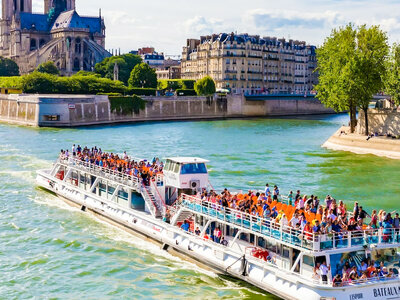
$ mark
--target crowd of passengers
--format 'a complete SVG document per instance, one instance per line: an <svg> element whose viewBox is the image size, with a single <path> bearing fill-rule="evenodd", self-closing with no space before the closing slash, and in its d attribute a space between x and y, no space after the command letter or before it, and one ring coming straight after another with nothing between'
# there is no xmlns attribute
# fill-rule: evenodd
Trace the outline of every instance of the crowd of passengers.
<svg viewBox="0 0 400 300"><path fill-rule="evenodd" d="M219 194L212 190L208 191L204 190L195 196L204 201L209 202L217 208L217 205L227 208L241 211L252 216L264 218L272 223L301 231L305 237L314 234L318 236L331 233L342 235L349 231L356 232L366 232L376 229L382 229L382 238L388 240L395 238L399 243L400 220L399 213L373 210L370 215L355 201L352 213L348 213L346 205L342 200L338 201L328 194L322 204L316 195L309 196L305 195L301 196L300 189L294 194L291 190L287 197L288 204L285 210L277 209L279 201L279 189L276 185L271 189L267 183L264 192L257 192L249 190L247 194L240 194L232 193L225 189ZM387 268L382 261L363 260L358 267L354 263L351 267L349 261L345 262L342 270L337 273L332 280L334 286L341 286L363 282L369 280L398 277L397 269ZM327 277L330 267L325 263L315 265L313 278L327 284ZM217 231L212 233L212 240L220 244L219 239L214 236L221 236L219 229ZM266 261L272 262L270 255ZM369 222L365 222L368 216ZM198 228L196 234L200 234ZM227 242L222 238L225 244Z"/></svg>
<svg viewBox="0 0 400 300"><path fill-rule="evenodd" d="M383 280L393 278L398 278L399 274L397 268L387 268L383 260L377 261L369 259L364 259L358 266L355 263L351 264L347 259L344 263L343 267L337 271L337 273L332 279L332 285L336 287L346 286L347 285L363 283L368 281L379 280ZM313 279L317 282L321 281L326 284L328 278L321 275L327 272L331 268L323 264L318 263L314 269Z"/></svg>
<svg viewBox="0 0 400 300"><path fill-rule="evenodd" d="M346 205L342 200L338 201L328 194L322 204L318 197L313 195L309 197L305 195L302 196L299 189L295 195L291 190L287 197L288 201L288 205L283 206L279 204L279 189L276 185L271 189L267 183L264 192L257 192L249 190L247 194L240 194L232 193L225 189L219 194L212 190L210 191L204 190L196 196L203 200L223 207L241 211L250 215L263 218L270 221L273 224L295 229L303 233L305 237L310 237L314 234L317 235L333 233L342 234L350 231L354 232L358 232L381 228L383 233L383 239L389 239L393 237L392 233L396 231L396 238L398 239L400 224L399 214L397 213L393 216L394 212L379 211L373 210L371 214L367 213L356 201L351 214L348 214ZM371 220L365 223L367 217Z"/></svg>
<svg viewBox="0 0 400 300"><path fill-rule="evenodd" d="M62 149L60 153L60 158L67 159L71 157L79 160L83 162L89 163L124 174L133 176L142 179L145 185L150 185L150 180L154 179L157 174L162 174L164 165L158 158L154 158L151 162L146 160L136 161L128 156L126 152L121 155L114 153L103 152L101 148L93 147L91 148L78 146L72 145L72 151Z"/></svg>

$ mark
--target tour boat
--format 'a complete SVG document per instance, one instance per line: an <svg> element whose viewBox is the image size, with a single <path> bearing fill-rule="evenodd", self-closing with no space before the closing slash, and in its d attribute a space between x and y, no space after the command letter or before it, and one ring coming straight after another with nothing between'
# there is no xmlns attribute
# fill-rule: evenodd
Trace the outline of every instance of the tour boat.
<svg viewBox="0 0 400 300"><path fill-rule="evenodd" d="M166 159L166 163L162 174L158 174L145 185L142 179L122 173L71 157L60 157L50 169L37 171L37 182L39 186L54 193L70 204L79 207L83 211L97 215L125 229L154 240L166 251L178 252L213 269L218 273L226 274L247 282L261 289L285 299L305 299L309 300L336 299L400 299L400 279L397 275L390 278L370 278L353 282L337 287L332 285L332 275L344 260L350 261L356 264L365 259L384 260L387 266L395 269L398 274L399 258L398 249L400 245L398 234L395 230L387 231L370 229L355 233L349 232L339 235L327 235L305 234L299 230L277 224L269 220L202 200L197 194L210 186L206 164L209 161L194 157L175 157ZM313 277L315 264L325 262L330 267L327 284ZM207 238L217 226L221 231L225 241L222 245ZM181 223L188 224L186 230L182 229ZM287 205L282 197L278 203Z"/></svg>

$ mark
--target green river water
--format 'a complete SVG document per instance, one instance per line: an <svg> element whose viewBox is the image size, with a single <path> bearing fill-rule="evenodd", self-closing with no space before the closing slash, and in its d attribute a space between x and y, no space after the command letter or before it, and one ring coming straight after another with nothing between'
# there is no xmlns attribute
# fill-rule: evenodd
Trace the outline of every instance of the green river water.
<svg viewBox="0 0 400 300"><path fill-rule="evenodd" d="M152 123L71 129L37 129L0 124L0 299L132 299L136 298L153 299L273 299L275 298L242 282L216 275L191 263L162 252L158 246L135 237L68 206L52 195L37 188L35 184L35 173L37 169L49 167L61 148L70 148L73 143L82 145L99 146L104 150L122 153L125 149L131 155L146 158L176 156L198 156L210 160L209 167L211 181L215 188L248 189L263 188L266 182L279 185L282 191L301 189L302 193L315 194L323 199L327 193L346 200L349 206L357 199L369 211L374 208L384 208L391 211L399 207L400 190L399 179L400 161L372 156L330 151L319 147L342 124L347 123L347 115L338 115L290 119L230 120L229 121Z"/></svg>

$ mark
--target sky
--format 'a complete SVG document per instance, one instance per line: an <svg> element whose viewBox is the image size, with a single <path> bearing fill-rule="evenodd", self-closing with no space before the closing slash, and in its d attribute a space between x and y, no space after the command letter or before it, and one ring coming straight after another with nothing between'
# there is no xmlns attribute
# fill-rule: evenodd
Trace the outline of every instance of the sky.
<svg viewBox="0 0 400 300"><path fill-rule="evenodd" d="M333 28L352 22L356 24L380 25L383 30L387 31L391 43L400 41L400 0L272 0L153 0L149 1L125 0L76 0L77 12L81 15L98 15L100 8L105 19L106 29L106 49L121 48L121 52L125 53L141 47L152 46L158 51L170 55L180 55L187 38L198 38L202 35L224 32L248 33L263 36L273 36L282 37L305 41L310 44L321 45ZM43 12L43 0L33 0L33 12Z"/></svg>

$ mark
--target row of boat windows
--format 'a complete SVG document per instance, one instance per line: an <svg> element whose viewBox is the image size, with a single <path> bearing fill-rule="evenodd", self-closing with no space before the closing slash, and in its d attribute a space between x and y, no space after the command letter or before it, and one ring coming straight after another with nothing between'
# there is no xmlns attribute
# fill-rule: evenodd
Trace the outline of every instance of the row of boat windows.
<svg viewBox="0 0 400 300"><path fill-rule="evenodd" d="M71 171L71 180L73 184L77 185L78 181L80 187L89 191L96 179L96 177L91 175L82 173L78 175L78 171ZM116 186L110 182L107 182L100 180L97 185L93 192L106 199L111 198L115 191ZM124 188L120 188L117 194L117 203L119 199L126 201L130 200L129 199L129 191Z"/></svg>
<svg viewBox="0 0 400 300"><path fill-rule="evenodd" d="M208 172L204 163L196 163L182 164L174 162L167 160L164 170L179 174L205 174Z"/></svg>

